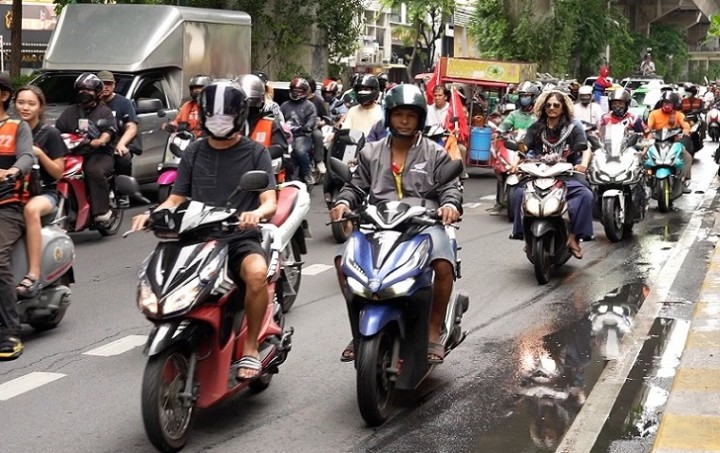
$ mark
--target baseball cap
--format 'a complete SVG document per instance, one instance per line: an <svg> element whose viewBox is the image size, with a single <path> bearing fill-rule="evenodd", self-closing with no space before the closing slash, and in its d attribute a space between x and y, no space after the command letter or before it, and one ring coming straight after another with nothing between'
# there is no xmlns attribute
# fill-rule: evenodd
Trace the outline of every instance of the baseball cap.
<svg viewBox="0 0 720 453"><path fill-rule="evenodd" d="M11 80L9 76L5 74L0 74L0 91L13 92Z"/></svg>
<svg viewBox="0 0 720 453"><path fill-rule="evenodd" d="M98 72L97 76L101 81L106 82L115 82L115 78L111 72L106 70L101 70L103 71Z"/></svg>

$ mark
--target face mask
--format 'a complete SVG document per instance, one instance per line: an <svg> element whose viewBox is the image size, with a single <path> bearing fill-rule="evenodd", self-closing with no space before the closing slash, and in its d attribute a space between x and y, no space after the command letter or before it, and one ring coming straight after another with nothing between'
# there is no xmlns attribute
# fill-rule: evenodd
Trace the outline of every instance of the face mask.
<svg viewBox="0 0 720 453"><path fill-rule="evenodd" d="M200 93L198 92L191 92L190 94L192 101L194 101L196 102L198 98Z"/></svg>
<svg viewBox="0 0 720 453"><path fill-rule="evenodd" d="M624 116L625 112L625 109L622 107L615 107L617 108L613 108L612 111L613 116L620 117Z"/></svg>
<svg viewBox="0 0 720 453"><path fill-rule="evenodd" d="M532 99L528 97L521 97L519 101L521 107L529 107L531 104L532 106Z"/></svg>
<svg viewBox="0 0 720 453"><path fill-rule="evenodd" d="M95 98L93 94L86 92L78 92L76 98L78 103L82 105L88 105L94 102Z"/></svg>
<svg viewBox="0 0 720 453"><path fill-rule="evenodd" d="M673 110L673 106L671 105L663 105L662 107L662 111L667 114L670 114Z"/></svg>
<svg viewBox="0 0 720 453"><path fill-rule="evenodd" d="M235 130L235 117L231 115L215 115L211 117L208 117L205 121L205 127L209 132L213 138L220 139L226 139Z"/></svg>
<svg viewBox="0 0 720 453"><path fill-rule="evenodd" d="M588 98L583 98L585 97L579 99L581 104L586 106L590 104L591 100Z"/></svg>

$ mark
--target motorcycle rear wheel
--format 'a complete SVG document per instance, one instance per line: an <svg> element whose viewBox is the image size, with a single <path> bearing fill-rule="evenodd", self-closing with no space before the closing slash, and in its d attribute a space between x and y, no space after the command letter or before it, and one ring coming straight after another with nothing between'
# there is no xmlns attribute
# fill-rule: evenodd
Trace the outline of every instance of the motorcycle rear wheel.
<svg viewBox="0 0 720 453"><path fill-rule="evenodd" d="M656 190L658 190L657 196L658 204L658 210L662 213L666 213L670 211L671 195L672 190L671 190L669 178L665 178L657 182L658 185Z"/></svg>
<svg viewBox="0 0 720 453"><path fill-rule="evenodd" d="M287 313L293 305L297 297L301 282L302 274L301 266L295 264L301 262L301 255L298 243L294 238L282 251L283 269L283 277L289 286L291 286L295 294L287 294L283 293L281 303L283 313Z"/></svg>
<svg viewBox="0 0 720 453"><path fill-rule="evenodd" d="M186 444L196 413L193 401L188 407L185 400L181 395L184 391L188 378L189 354L177 344L157 355L149 358L143 377L142 392L142 410L143 420L146 432L152 444L159 450L165 452L175 452L181 450Z"/></svg>
<svg viewBox="0 0 720 453"><path fill-rule="evenodd" d="M382 424L388 419L393 391L393 383L390 379L390 375L387 371L391 366L394 337L391 330L386 327L371 338L363 337L358 342L358 354L356 359L357 371L357 395L360 412L363 418L369 426L374 427Z"/></svg>
<svg viewBox="0 0 720 453"><path fill-rule="evenodd" d="M103 226L96 226L99 233L104 237L116 235L119 230L123 220L124 213L124 209L118 209L116 199L111 199L110 208L113 212L112 219L110 223L107 227Z"/></svg>
<svg viewBox="0 0 720 453"><path fill-rule="evenodd" d="M514 222L515 212L514 213L513 200L518 186L512 185L514 186L508 186L506 192L506 201L507 217L509 222L512 223Z"/></svg>
<svg viewBox="0 0 720 453"><path fill-rule="evenodd" d="M550 275L552 267L552 264L549 252L549 248L550 244L549 237L545 236L542 236L532 239L532 248L534 269L536 278L540 285L546 285L550 280Z"/></svg>
<svg viewBox="0 0 720 453"><path fill-rule="evenodd" d="M602 222L606 235L611 242L618 242L622 240L623 234L623 223L621 220L621 207L616 198L604 198L602 202Z"/></svg>

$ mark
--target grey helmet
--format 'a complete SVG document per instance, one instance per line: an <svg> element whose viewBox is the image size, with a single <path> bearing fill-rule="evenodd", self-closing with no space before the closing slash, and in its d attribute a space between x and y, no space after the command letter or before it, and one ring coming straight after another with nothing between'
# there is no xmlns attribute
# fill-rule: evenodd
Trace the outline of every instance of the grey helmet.
<svg viewBox="0 0 720 453"><path fill-rule="evenodd" d="M424 95L416 85L412 84L402 84L394 87L388 90L384 98L385 108L385 116L384 123L385 127L390 129L390 132L394 135L398 135L397 131L393 130L390 120L392 110L399 107L408 107L416 110L419 116L416 132L424 130L427 114L427 101Z"/></svg>
<svg viewBox="0 0 720 453"><path fill-rule="evenodd" d="M611 108L610 109L612 115L618 118L622 118L628 111L631 99L630 93L624 89L620 88L615 90L611 92L608 98L608 104ZM624 108L613 109L611 106L613 101L617 101L619 100L624 102Z"/></svg>
<svg viewBox="0 0 720 453"><path fill-rule="evenodd" d="M191 98L196 102L199 95L199 93L195 94L193 92L193 88L198 87L204 88L212 83L212 79L206 75L196 75L190 79L188 86Z"/></svg>
<svg viewBox="0 0 720 453"><path fill-rule="evenodd" d="M237 79L237 83L246 95L249 108L263 109L265 96L265 86L262 80L257 75L251 74L246 74L241 76Z"/></svg>

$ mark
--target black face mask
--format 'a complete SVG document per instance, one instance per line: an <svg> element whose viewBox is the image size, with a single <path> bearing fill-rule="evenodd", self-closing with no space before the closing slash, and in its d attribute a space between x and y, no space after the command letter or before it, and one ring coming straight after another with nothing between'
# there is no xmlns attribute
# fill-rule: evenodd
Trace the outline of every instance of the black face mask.
<svg viewBox="0 0 720 453"><path fill-rule="evenodd" d="M78 92L76 96L77 101L80 105L84 106L88 106L95 102L95 97L93 94L85 92Z"/></svg>
<svg viewBox="0 0 720 453"><path fill-rule="evenodd" d="M190 96L192 100L193 101L197 102L197 100L200 94L199 92L190 92Z"/></svg>

